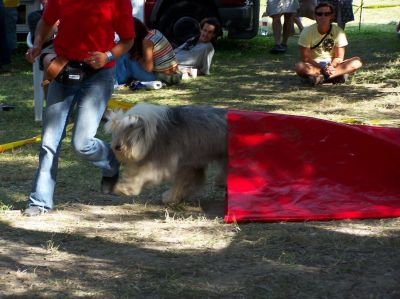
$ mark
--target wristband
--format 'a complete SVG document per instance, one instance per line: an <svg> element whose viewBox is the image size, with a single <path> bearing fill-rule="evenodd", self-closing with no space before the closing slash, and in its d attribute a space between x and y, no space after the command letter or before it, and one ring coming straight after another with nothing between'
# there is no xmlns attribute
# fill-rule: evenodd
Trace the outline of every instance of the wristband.
<svg viewBox="0 0 400 299"><path fill-rule="evenodd" d="M105 53L107 56L109 62L113 61L113 55L111 51L106 51Z"/></svg>

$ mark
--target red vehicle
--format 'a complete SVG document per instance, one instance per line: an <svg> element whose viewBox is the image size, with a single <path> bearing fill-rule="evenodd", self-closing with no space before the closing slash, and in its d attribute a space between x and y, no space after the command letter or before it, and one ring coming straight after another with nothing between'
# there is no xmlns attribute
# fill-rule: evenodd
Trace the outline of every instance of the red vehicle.
<svg viewBox="0 0 400 299"><path fill-rule="evenodd" d="M194 31L199 21L206 17L215 17L219 19L222 27L227 33L228 38L235 38L246 39L254 37L258 31L260 3L259 0L132 0L134 7L138 7L143 15L142 18L149 27L159 29L172 43L179 44L186 35Z"/></svg>

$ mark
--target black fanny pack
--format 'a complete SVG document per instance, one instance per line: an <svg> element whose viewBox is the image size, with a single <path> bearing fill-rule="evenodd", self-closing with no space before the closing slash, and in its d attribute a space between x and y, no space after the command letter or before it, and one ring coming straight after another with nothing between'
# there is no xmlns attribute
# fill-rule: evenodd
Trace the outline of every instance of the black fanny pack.
<svg viewBox="0 0 400 299"><path fill-rule="evenodd" d="M69 61L60 72L55 79L58 82L67 85L75 85L79 84L84 80L90 77L99 71L94 69L85 63L76 61Z"/></svg>

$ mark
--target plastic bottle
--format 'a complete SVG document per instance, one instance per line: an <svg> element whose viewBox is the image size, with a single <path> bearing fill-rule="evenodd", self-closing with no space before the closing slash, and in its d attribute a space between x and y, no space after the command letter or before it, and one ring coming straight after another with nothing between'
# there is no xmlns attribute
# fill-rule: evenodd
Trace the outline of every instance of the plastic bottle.
<svg viewBox="0 0 400 299"><path fill-rule="evenodd" d="M268 34L268 17L266 16L262 16L259 23L260 31L260 35L265 36L269 35Z"/></svg>

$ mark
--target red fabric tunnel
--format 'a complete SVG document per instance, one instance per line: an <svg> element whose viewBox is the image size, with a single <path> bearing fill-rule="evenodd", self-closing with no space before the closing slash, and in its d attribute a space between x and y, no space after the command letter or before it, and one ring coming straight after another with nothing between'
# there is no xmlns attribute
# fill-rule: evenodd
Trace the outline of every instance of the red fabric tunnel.
<svg viewBox="0 0 400 299"><path fill-rule="evenodd" d="M267 113L230 110L228 114L229 131L228 135L229 151L227 201L224 221L228 222L328 220L396 217L400 216L400 129L380 127L341 124L315 118Z"/></svg>

